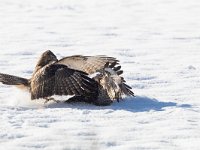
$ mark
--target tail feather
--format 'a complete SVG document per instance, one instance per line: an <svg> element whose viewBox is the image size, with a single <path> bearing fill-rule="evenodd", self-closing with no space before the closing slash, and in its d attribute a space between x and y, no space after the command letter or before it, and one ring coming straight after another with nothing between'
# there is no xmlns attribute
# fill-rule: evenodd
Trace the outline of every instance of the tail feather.
<svg viewBox="0 0 200 150"><path fill-rule="evenodd" d="M2 84L11 85L19 85L28 86L29 84L28 79L23 78L11 75L0 73L0 82L4 83Z"/></svg>

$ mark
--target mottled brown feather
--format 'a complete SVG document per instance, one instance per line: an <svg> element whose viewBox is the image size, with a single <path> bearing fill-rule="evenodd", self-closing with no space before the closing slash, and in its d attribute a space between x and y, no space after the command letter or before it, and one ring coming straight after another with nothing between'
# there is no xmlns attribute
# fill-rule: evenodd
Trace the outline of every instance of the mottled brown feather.
<svg viewBox="0 0 200 150"><path fill-rule="evenodd" d="M97 71L103 69L105 65L107 62L111 63L115 62L116 64L118 61L117 59L113 57L101 56L85 56L79 55L75 55L73 56L65 57L58 61L57 64L62 64L68 66L70 68L77 70L83 71L89 74L95 73Z"/></svg>
<svg viewBox="0 0 200 150"><path fill-rule="evenodd" d="M78 95L85 94L85 91L90 92L91 92L96 91L93 88L84 86L86 82L86 78L87 79L87 83L93 82L93 80L87 77L85 73L72 69L71 69L64 65L58 64L52 64L44 67L35 74L32 80L31 85L31 98L34 99L43 98L48 97L54 95ZM88 85L92 87L92 84ZM84 87L85 89L82 88Z"/></svg>
<svg viewBox="0 0 200 150"><path fill-rule="evenodd" d="M20 87L24 87L30 90L31 94L31 99L48 98L54 95L75 95L70 101L77 99L81 101L92 103L96 105L107 105L111 104L113 100L119 100L122 94L130 96L134 96L134 94L131 90L131 87L125 84L124 78L120 76L123 72L120 65L117 63L119 62L116 58L112 57L102 56L85 56L77 55L66 57L58 61L55 55L49 50L48 50L42 54L36 66L32 77L30 80L23 78L5 74L0 74L0 81L4 84L11 85L15 85ZM102 73L92 79L86 75L92 74L97 72ZM110 68L110 71L105 69L106 68Z"/></svg>

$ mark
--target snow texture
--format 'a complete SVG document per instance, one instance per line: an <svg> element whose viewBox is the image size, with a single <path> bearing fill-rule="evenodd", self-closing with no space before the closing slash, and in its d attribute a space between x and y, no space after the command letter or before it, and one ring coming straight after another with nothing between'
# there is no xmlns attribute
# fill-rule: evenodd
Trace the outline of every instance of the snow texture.
<svg viewBox="0 0 200 150"><path fill-rule="evenodd" d="M90 149L115 150L192 150L198 150L200 145L200 33L200 1L196 0L39 0L35 1L29 0L0 0L0 72L30 78L37 60L41 53L48 49L52 50L59 58L66 56L78 54L87 55L106 55L116 57L121 61L124 77L132 88L137 97L127 98L119 103L115 103L110 106L100 107L82 103L71 104L53 103L43 104L44 100L31 101L29 93L20 91L12 87L0 84L0 150L6 150L86 150Z"/></svg>

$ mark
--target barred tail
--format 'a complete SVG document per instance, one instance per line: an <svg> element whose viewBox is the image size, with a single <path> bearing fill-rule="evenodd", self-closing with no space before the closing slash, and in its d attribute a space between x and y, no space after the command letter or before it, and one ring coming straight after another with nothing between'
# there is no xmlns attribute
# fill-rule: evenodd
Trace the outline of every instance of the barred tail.
<svg viewBox="0 0 200 150"><path fill-rule="evenodd" d="M0 73L0 82L4 83L2 84L10 85L23 86L28 87L29 86L29 82L28 79L23 78L11 75Z"/></svg>

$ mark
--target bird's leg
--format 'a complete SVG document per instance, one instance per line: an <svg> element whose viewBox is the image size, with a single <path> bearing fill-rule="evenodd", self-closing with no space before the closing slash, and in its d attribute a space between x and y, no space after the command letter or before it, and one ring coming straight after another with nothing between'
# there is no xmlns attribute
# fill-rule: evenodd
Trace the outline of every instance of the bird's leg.
<svg viewBox="0 0 200 150"><path fill-rule="evenodd" d="M55 99L51 97L48 97L46 98L45 99L44 105L45 104L50 101L52 100L53 101L57 103L61 102L59 100L55 100Z"/></svg>

